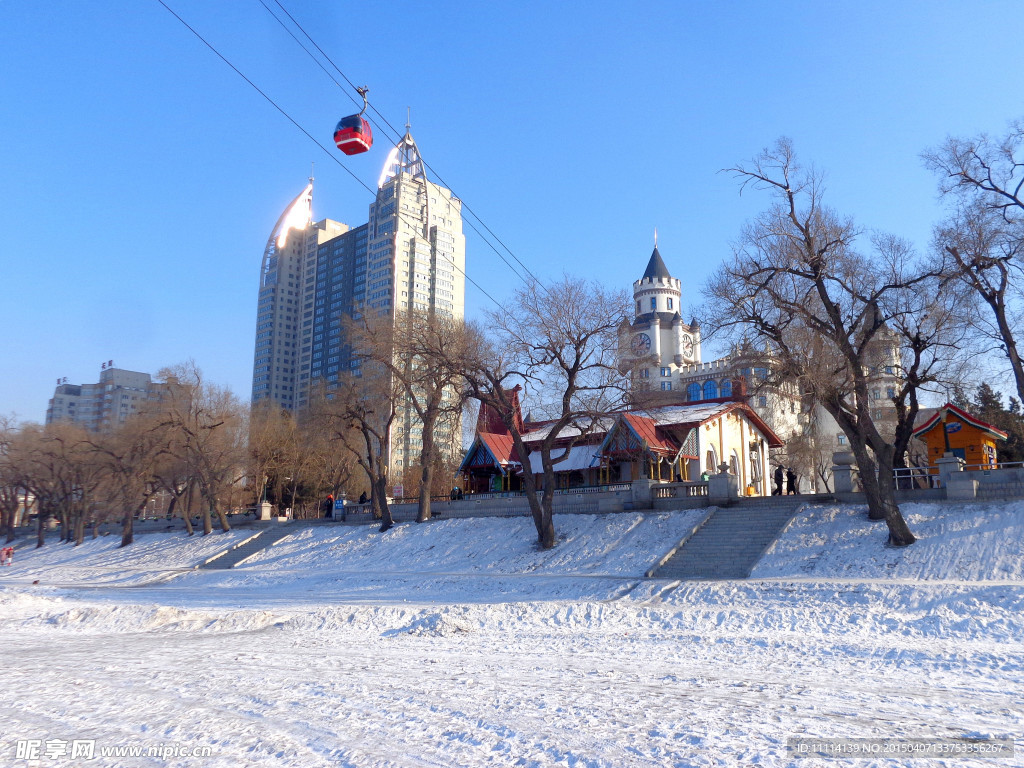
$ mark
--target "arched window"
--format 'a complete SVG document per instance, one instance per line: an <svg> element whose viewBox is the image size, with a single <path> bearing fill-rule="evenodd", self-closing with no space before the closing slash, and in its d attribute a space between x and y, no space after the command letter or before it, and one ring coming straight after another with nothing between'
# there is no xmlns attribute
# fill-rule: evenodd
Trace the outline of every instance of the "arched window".
<svg viewBox="0 0 1024 768"><path fill-rule="evenodd" d="M703 389L703 396L704 400L718 398L718 393L716 381L710 380L705 383Z"/></svg>
<svg viewBox="0 0 1024 768"><path fill-rule="evenodd" d="M721 381L720 397L732 397L732 381L728 379Z"/></svg>
<svg viewBox="0 0 1024 768"><path fill-rule="evenodd" d="M713 445L706 453L706 470L709 474L713 474L717 473L717 465L718 463L716 454Z"/></svg>
<svg viewBox="0 0 1024 768"><path fill-rule="evenodd" d="M690 384L687 389L687 401L699 401L701 398L701 385L695 382Z"/></svg>

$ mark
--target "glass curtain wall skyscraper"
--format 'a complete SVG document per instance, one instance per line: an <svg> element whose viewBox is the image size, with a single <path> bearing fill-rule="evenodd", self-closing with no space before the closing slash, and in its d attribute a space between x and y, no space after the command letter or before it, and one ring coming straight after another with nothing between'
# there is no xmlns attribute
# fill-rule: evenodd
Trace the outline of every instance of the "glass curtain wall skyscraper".
<svg viewBox="0 0 1024 768"><path fill-rule="evenodd" d="M312 201L313 183L311 178L304 190L291 202L278 219L266 244L261 265L257 311L252 388L252 405L267 401L279 408L291 410L297 405L297 377L299 361L300 322L305 311L307 273L315 272L318 244L347 231L347 225L327 219L314 224L312 220Z"/></svg>
<svg viewBox="0 0 1024 768"><path fill-rule="evenodd" d="M449 190L430 181L427 177L419 150L407 126L405 136L390 152L380 175L376 197L370 208L368 227L368 263L366 281L366 310L387 313L395 318L397 312L420 311L460 319L464 316L465 294L465 239L462 227L461 202ZM390 455L391 476L399 479L406 468L417 463L422 446L422 426L410 402L400 403L391 436ZM444 452L456 455L461 451L461 425L456 420L436 428L435 440Z"/></svg>
<svg viewBox="0 0 1024 768"><path fill-rule="evenodd" d="M407 126L406 134L389 153L378 180L377 193L369 208L368 223L351 229L331 219L312 224L312 183L292 202L279 219L267 241L261 270L253 375L253 404L268 399L282 409L300 409L308 404L311 388L321 381L329 386L358 365L345 334L344 317L367 310L395 317L397 312L416 310L462 319L465 300L465 240L462 227L461 202L447 189L428 180L419 150ZM395 477L417 460L423 433L408 402L400 406L390 448L392 473ZM457 424L445 429L439 443L451 442L453 455L458 453L461 430Z"/></svg>

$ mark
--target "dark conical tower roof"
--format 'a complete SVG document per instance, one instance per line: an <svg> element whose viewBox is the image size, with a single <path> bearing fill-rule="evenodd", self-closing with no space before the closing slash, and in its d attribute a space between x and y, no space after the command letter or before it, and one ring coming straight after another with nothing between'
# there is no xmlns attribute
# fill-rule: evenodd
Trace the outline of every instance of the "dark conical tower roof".
<svg viewBox="0 0 1024 768"><path fill-rule="evenodd" d="M671 277L656 245L651 256L649 263L643 276L644 279L657 277L660 278L669 278Z"/></svg>

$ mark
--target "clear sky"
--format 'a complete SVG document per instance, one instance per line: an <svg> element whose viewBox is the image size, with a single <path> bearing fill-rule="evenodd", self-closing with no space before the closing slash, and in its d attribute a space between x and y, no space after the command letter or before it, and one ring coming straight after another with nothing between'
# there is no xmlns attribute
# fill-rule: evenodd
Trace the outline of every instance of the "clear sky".
<svg viewBox="0 0 1024 768"><path fill-rule="evenodd" d="M398 127L411 107L412 132L426 160L522 261L543 278L576 273L625 289L643 273L658 228L660 252L692 303L709 271L726 256L744 221L768 202L719 170L750 158L781 135L791 136L801 157L828 172L828 202L868 228L897 233L925 250L943 207L918 155L948 136L1000 131L1024 113L1022 94L1024 2L564 2L340 2L336 0L281 0L348 78L371 87L370 101ZM314 214L357 225L366 221L371 196L338 163L374 187L388 148L381 136L370 153L351 158L324 153L154 0L104 0L100 2L0 0L0 172L3 183L0 324L0 413L41 421L58 376L75 383L97 382L102 362L150 373L193 358L211 380L249 398L257 284L263 246L280 212L302 189L315 162ZM329 150L333 125L353 104L257 0L164 0ZM466 272L499 301L509 296L517 277L469 230ZM467 285L467 315L478 318L491 300Z"/></svg>

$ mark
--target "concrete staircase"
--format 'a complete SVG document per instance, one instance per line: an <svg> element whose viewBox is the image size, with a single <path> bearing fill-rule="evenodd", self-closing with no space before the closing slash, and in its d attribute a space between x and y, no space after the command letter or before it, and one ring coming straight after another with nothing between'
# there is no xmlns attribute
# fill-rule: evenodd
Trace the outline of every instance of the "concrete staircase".
<svg viewBox="0 0 1024 768"><path fill-rule="evenodd" d="M283 524L278 527L264 529L235 547L217 555L199 566L199 569L230 569L248 559L259 552L296 531L289 529L288 524Z"/></svg>
<svg viewBox="0 0 1024 768"><path fill-rule="evenodd" d="M705 521L667 560L648 574L653 577L687 580L743 579L748 577L754 565L784 529L799 507L807 502L824 500L817 497L791 496L742 499L732 506L717 508Z"/></svg>

